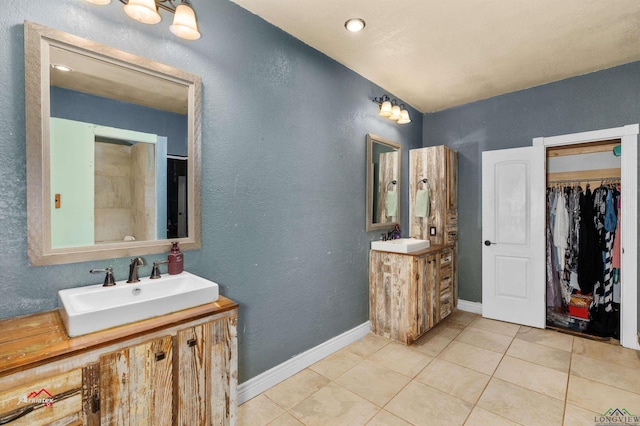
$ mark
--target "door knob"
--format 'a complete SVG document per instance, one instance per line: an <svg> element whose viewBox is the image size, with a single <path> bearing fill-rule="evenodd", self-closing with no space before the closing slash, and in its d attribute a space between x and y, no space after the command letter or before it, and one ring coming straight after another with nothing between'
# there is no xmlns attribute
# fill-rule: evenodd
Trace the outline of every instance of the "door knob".
<svg viewBox="0 0 640 426"><path fill-rule="evenodd" d="M485 240L484 243L485 246L489 246L493 244L497 244L493 242L492 242L489 240Z"/></svg>

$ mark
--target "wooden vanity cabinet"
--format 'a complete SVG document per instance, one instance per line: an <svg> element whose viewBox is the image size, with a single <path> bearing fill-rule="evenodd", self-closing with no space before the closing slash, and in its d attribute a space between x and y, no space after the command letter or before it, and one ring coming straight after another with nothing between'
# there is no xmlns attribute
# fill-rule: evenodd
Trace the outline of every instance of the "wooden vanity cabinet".
<svg viewBox="0 0 640 426"><path fill-rule="evenodd" d="M409 345L447 316L454 310L455 282L453 263L453 247L449 245L435 245L430 248L414 254L403 254L372 250L370 252L370 317L372 332L389 339Z"/></svg>
<svg viewBox="0 0 640 426"><path fill-rule="evenodd" d="M237 342L236 335L237 305L226 299L228 311L215 313L215 308L198 307L172 314L173 318L153 319L75 338L67 337L55 312L33 315L52 324L51 334L44 333L23 338L46 352L48 344L54 348L44 357L26 353L31 366L21 367L13 356L19 352L17 344L15 353L0 353L0 424L7 420L12 425L174 425L232 425L236 423L237 361ZM41 390L55 399L50 407L28 401L21 403L19 399ZM58 349L67 352L67 356L53 356ZM164 326L154 324L154 320L166 322ZM75 354L79 346L90 346ZM189 311L197 315L189 319Z"/></svg>

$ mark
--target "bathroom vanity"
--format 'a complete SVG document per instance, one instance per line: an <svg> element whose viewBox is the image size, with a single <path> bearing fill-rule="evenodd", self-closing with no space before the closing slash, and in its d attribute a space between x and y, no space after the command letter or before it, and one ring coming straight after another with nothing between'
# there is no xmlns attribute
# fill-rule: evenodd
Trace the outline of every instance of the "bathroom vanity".
<svg viewBox="0 0 640 426"><path fill-rule="evenodd" d="M372 332L389 339L409 345L451 313L455 304L455 289L454 246L449 244L436 244L424 250L408 254L374 250L370 250L370 270L369 291L370 317Z"/></svg>
<svg viewBox="0 0 640 426"><path fill-rule="evenodd" d="M218 301L161 316L76 337L68 337L58 311L49 311L0 321L0 424L23 425L85 425L146 424L152 425L195 424L233 425L237 419L237 349L236 326L238 304L220 295Z"/></svg>

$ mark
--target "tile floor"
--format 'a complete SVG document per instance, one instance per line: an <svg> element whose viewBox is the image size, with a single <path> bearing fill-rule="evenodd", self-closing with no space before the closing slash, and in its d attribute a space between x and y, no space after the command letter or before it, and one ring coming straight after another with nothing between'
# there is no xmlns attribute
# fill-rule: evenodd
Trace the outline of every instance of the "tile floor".
<svg viewBox="0 0 640 426"><path fill-rule="evenodd" d="M313 365L240 406L239 411L239 424L248 426L277 425L338 425L342 426L419 425L596 425L595 417L611 408L625 408L631 413L640 415L640 352L547 330L542 330L486 319L471 313L457 311L409 347L391 342L381 337L371 334Z"/></svg>

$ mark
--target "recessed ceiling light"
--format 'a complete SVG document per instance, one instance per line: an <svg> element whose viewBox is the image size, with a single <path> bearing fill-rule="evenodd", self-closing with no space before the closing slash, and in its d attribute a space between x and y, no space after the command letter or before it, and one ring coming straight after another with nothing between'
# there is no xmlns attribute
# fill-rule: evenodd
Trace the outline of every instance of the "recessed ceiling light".
<svg viewBox="0 0 640 426"><path fill-rule="evenodd" d="M64 65L56 64L55 64L50 65L55 69L64 72L69 72L73 70L71 68Z"/></svg>
<svg viewBox="0 0 640 426"><path fill-rule="evenodd" d="M366 25L364 20L360 18L353 18L348 20L347 20L344 25L347 30L351 32L358 32L362 30L365 26Z"/></svg>

